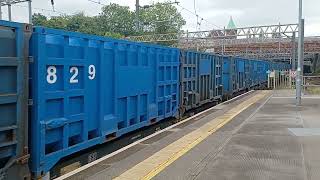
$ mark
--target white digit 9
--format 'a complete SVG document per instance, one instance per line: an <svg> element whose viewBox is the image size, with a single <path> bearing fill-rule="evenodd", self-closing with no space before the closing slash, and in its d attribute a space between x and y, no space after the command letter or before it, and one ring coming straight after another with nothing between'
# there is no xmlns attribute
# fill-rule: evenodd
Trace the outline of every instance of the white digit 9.
<svg viewBox="0 0 320 180"><path fill-rule="evenodd" d="M70 73L74 73L73 74L71 77L69 82L72 83L78 83L78 79L75 78L78 76L79 71L77 67L71 67L70 69Z"/></svg>
<svg viewBox="0 0 320 180"><path fill-rule="evenodd" d="M96 70L94 65L90 65L88 68L88 75L89 73L88 77L91 81L92 80L95 78Z"/></svg>
<svg viewBox="0 0 320 180"><path fill-rule="evenodd" d="M47 76L46 78L48 83L50 84L54 84L57 80L57 74L56 76L57 70L55 66L49 66L47 69Z"/></svg>

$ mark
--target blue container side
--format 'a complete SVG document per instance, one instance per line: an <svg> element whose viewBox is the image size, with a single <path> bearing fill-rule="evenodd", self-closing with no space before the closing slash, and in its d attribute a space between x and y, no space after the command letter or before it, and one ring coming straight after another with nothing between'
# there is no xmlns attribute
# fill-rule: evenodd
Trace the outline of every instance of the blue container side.
<svg viewBox="0 0 320 180"><path fill-rule="evenodd" d="M237 59L238 61L238 71L242 73L245 72L245 59Z"/></svg>
<svg viewBox="0 0 320 180"><path fill-rule="evenodd" d="M239 91L245 89L245 59L241 58L236 58L237 68L237 89L238 87L237 91Z"/></svg>
<svg viewBox="0 0 320 180"><path fill-rule="evenodd" d="M27 150L28 148L28 84L28 78L26 75L28 72L28 42L31 34L30 25L4 21L0 21L0 75L1 79L0 92L0 137L1 135L0 144L0 155L1 167L2 175L6 174L6 178L14 179L18 179L18 175L25 172L10 171L11 167L18 164L18 158L25 158L26 162L21 165L27 166L28 154Z"/></svg>
<svg viewBox="0 0 320 180"><path fill-rule="evenodd" d="M31 148L32 170L37 176L49 171L56 162L63 157L100 143L104 143L109 136L119 136L168 117L177 116L179 104L179 50L175 48L169 48L102 37L38 27L35 27L31 43L33 47L31 54L34 58L32 78L33 86L33 91L32 95L35 103L32 109L32 139Z"/></svg>
<svg viewBox="0 0 320 180"><path fill-rule="evenodd" d="M242 89L258 85L267 81L266 71L271 70L287 70L292 66L282 63L273 63L260 60L251 60L189 51L185 52L186 58L180 62L180 49L170 48L103 37L39 27L35 27L30 44L30 56L34 57L34 62L30 66L31 97L34 103L31 108L30 129L26 125L27 115L24 111L27 106L27 71L26 54L23 54L24 36L22 29L27 27L23 24L0 21L0 26L10 27L0 29L1 38L0 45L0 75L3 79L3 84L0 88L0 113L2 121L0 134L4 137L13 132L15 133L11 142L0 142L5 145L0 154L1 160L10 160L15 161L16 157L21 157L27 148L28 135L24 132L29 130L29 138L31 158L30 164L32 171L36 176L40 176L49 171L61 158L95 145L106 142L111 137L117 137L165 118L177 116L180 105L180 89L179 85L183 78L190 83L185 87L193 91L198 91L201 100L211 99L211 91L215 92L214 96L222 95L216 90L223 85L223 94L231 94ZM210 85L198 83L196 79L206 78L209 77ZM184 71L180 71L180 63L186 65ZM181 78L180 72L184 72Z"/></svg>
<svg viewBox="0 0 320 180"><path fill-rule="evenodd" d="M212 70L211 59L204 59L200 60L200 62L199 71L200 75L210 75Z"/></svg>
<svg viewBox="0 0 320 180"><path fill-rule="evenodd" d="M194 108L198 106L212 101L215 99L221 98L222 92L222 82L221 78L222 74L222 58L213 54L199 52L193 51L181 51L181 75L181 104L180 110L181 108L182 113L187 110Z"/></svg>
<svg viewBox="0 0 320 180"><path fill-rule="evenodd" d="M228 94L232 91L231 82L231 57L225 56L223 58L223 71L222 69L223 73L222 81L223 87L223 93L224 95Z"/></svg>

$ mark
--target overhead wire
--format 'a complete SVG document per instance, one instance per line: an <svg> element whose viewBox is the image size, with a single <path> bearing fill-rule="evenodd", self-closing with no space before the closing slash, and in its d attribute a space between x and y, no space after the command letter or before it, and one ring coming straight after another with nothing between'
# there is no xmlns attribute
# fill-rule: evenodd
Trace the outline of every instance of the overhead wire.
<svg viewBox="0 0 320 180"><path fill-rule="evenodd" d="M52 12L62 15L69 15L67 13L55 10L46 9L42 8L32 7L32 9L44 11L48 12ZM15 4L14 6L22 7L27 8L29 7L27 6Z"/></svg>
<svg viewBox="0 0 320 180"><path fill-rule="evenodd" d="M100 2L102 1L98 0L100 1L88 0L90 2L104 6L106 6L108 5Z"/></svg>
<svg viewBox="0 0 320 180"><path fill-rule="evenodd" d="M194 4L194 12L196 15L196 29L197 31L199 27L200 30L199 18L199 15L197 14L196 7L196 0L192 1L194 2L193 6Z"/></svg>
<svg viewBox="0 0 320 180"><path fill-rule="evenodd" d="M179 4L176 5L179 6L181 8L183 9L181 10L184 10L194 15L199 17L200 19L201 17L201 20L206 22L211 25L219 29L224 29L220 27L215 24L214 24L202 17L190 10L184 7Z"/></svg>

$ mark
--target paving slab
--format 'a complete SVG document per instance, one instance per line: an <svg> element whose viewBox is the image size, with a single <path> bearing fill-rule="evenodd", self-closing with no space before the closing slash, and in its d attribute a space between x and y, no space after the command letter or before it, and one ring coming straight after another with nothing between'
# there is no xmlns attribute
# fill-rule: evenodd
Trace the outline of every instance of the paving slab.
<svg viewBox="0 0 320 180"><path fill-rule="evenodd" d="M93 180L108 179L112 179L120 175L135 165L149 157L165 147L176 141L182 137L195 130L202 126L209 121L224 114L225 112L234 107L238 104L256 95L259 92L251 92L244 96L235 99L225 105L224 104L220 104L212 108L208 112L190 120L173 128L140 143L136 146L130 148L114 156L88 168L84 170L67 177L66 179L71 180L83 180L88 179Z"/></svg>
<svg viewBox="0 0 320 180"><path fill-rule="evenodd" d="M268 179L283 180L319 180L320 178L320 134L320 102L319 97L309 97L302 100L303 106L297 108L295 105L294 90L277 90L272 93L273 95L261 99L242 111L226 124L167 166L152 178L161 180L198 179L233 180ZM85 170L68 178L69 179L87 179L94 180L111 179L118 177L153 155L187 135L196 130L204 127L202 126L220 116L224 116L233 108L257 94L257 92L242 98L217 106L207 113L141 143L115 156ZM132 177L126 176L127 179L132 179Z"/></svg>
<svg viewBox="0 0 320 180"><path fill-rule="evenodd" d="M247 110L225 126L207 138L205 142L199 144L196 149L192 150L176 161L161 172L154 179L193 179L236 180L268 180L266 179L283 180L320 180L320 158L319 154L320 150L320 102L319 97L314 97L303 98L301 107L295 106L294 90L280 90L273 92L273 96L265 102L260 102L261 107L250 107L258 111ZM225 134L223 139L219 133L229 132L229 134ZM222 145L218 147L212 146L218 142ZM217 141L217 137L223 142ZM193 162L201 162L196 165Z"/></svg>

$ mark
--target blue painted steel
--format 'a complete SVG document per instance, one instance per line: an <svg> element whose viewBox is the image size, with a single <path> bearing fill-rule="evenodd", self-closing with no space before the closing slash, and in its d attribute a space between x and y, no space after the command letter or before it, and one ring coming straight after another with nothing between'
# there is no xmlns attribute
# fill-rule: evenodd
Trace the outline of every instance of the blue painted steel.
<svg viewBox="0 0 320 180"><path fill-rule="evenodd" d="M245 65L244 64L245 68L245 87L246 89L250 89L252 81L251 77L251 73L250 75L251 71L250 60L248 59L244 59Z"/></svg>
<svg viewBox="0 0 320 180"><path fill-rule="evenodd" d="M262 75L262 81L266 83L267 83L268 79L268 76L267 71L269 70L268 67L268 62L266 61L262 61L263 63L262 73L263 77Z"/></svg>
<svg viewBox="0 0 320 180"><path fill-rule="evenodd" d="M0 126L0 136L5 138L0 139L0 160L2 164L0 171L5 171L3 167L18 167L15 171L25 175L28 156L28 139L31 150L31 171L38 177L46 173L62 158L79 151L104 142L168 117L177 117L180 109L188 110L218 99L223 95L232 95L244 89L253 88L267 82L267 70L286 70L292 68L289 64L247 59L190 51L181 51L177 49L132 42L39 27L35 28L30 43L30 54L28 54L28 37L31 33L29 25L0 21L0 76L3 77L0 88L0 117L2 118ZM30 96L33 100L33 104L30 109L31 116L29 120L30 130L27 123L28 78L32 84ZM31 70L28 77L28 55L33 56L34 62L30 66ZM21 162L18 166L13 166L17 162Z"/></svg>
<svg viewBox="0 0 320 180"><path fill-rule="evenodd" d="M233 91L235 87L235 79L236 75L235 71L234 58L230 56L224 56L223 59L223 69L222 67L223 74L222 78L223 86L223 94L225 95L229 95L233 94Z"/></svg>
<svg viewBox="0 0 320 180"><path fill-rule="evenodd" d="M246 84L245 77L246 77L245 74L245 62L246 60L242 58L234 58L236 59L237 67L237 90L239 91L245 89L246 87L245 82Z"/></svg>
<svg viewBox="0 0 320 180"><path fill-rule="evenodd" d="M0 88L0 163L0 173L2 177L4 176L9 179L21 179L29 177L28 166L28 123L28 75L28 43L31 33L29 25L4 21L0 21L0 75L1 79Z"/></svg>
<svg viewBox="0 0 320 180"><path fill-rule="evenodd" d="M223 91L223 95L229 94L231 90L230 83L230 61L229 57L225 56L223 58L223 65L222 69L224 70L222 70L223 74L222 77Z"/></svg>
<svg viewBox="0 0 320 180"><path fill-rule="evenodd" d="M31 54L34 58L32 78L33 86L32 98L35 100L32 108L31 131L32 135L31 148L32 170L37 177L47 172L61 158L89 147L119 136L168 117L176 116L178 112L179 94L179 50L175 48L169 48L108 38L37 27L34 31L31 43L33 47Z"/></svg>
<svg viewBox="0 0 320 180"><path fill-rule="evenodd" d="M253 86L257 86L259 83L259 74L258 67L259 61L257 60L253 60Z"/></svg>
<svg viewBox="0 0 320 180"><path fill-rule="evenodd" d="M239 68L238 66L239 72L243 72L241 73L245 72L245 59L239 58L238 59L238 64Z"/></svg>
<svg viewBox="0 0 320 180"><path fill-rule="evenodd" d="M222 82L221 78L222 70L221 66L223 57L207 53L204 53L192 51L181 51L180 60L182 64L181 74L181 106L180 108L182 112L195 108L201 105L221 98L222 94Z"/></svg>
<svg viewBox="0 0 320 180"><path fill-rule="evenodd" d="M200 63L199 72L200 75L210 75L212 70L215 70L211 68L212 64L210 63L212 63L210 59L203 58L205 59L202 59L198 62Z"/></svg>
<svg viewBox="0 0 320 180"><path fill-rule="evenodd" d="M222 78L223 60L223 56L219 55L216 55L215 58L215 92L214 96L217 97L219 97L221 100L223 93L223 89Z"/></svg>
<svg viewBox="0 0 320 180"><path fill-rule="evenodd" d="M272 62L260 60L252 60L253 71L251 71L252 75L251 74L253 81L252 86L259 86L267 83L267 71L270 70L270 66L272 63Z"/></svg>
<svg viewBox="0 0 320 180"><path fill-rule="evenodd" d="M271 62L262 60L257 60L247 59L236 57L232 57L224 56L223 65L223 94L227 96L243 90L250 89L267 83L267 72L271 66Z"/></svg>
<svg viewBox="0 0 320 180"><path fill-rule="evenodd" d="M249 73L248 68L246 64L248 60L246 59L241 58L237 57L224 57L223 77L224 94L227 95L231 95L247 88L246 84L247 80L246 78L248 77L250 72Z"/></svg>
<svg viewBox="0 0 320 180"><path fill-rule="evenodd" d="M257 61L257 73L258 77L257 75L258 79L258 84L260 84L262 80L262 75L261 77L262 69L262 61Z"/></svg>

